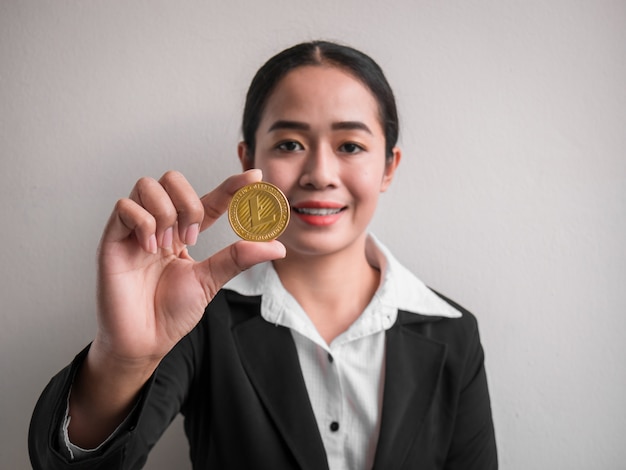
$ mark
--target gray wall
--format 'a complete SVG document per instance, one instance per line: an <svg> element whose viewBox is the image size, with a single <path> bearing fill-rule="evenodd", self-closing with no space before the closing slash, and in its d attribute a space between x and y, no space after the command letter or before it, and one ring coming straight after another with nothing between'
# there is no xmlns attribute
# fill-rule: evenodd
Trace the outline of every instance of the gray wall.
<svg viewBox="0 0 626 470"><path fill-rule="evenodd" d="M27 468L26 432L32 408L44 384L94 336L94 260L99 234L117 198L125 196L138 176L159 176L169 168L183 171L201 194L238 169L235 149L243 97L252 74L269 55L294 42L320 37L345 41L368 52L381 63L395 89L400 107L404 156L396 182L384 198L372 228L418 276L477 313L485 346L502 469L618 469L626 459L626 373L625 360L626 314L626 2L605 0L499 1L365 1L361 0L185 1L1 1L0 6L0 213L2 217L0 305L0 465L4 468ZM178 468L187 451L178 420L152 455L148 469ZM223 221L193 251L200 258L235 238Z"/></svg>

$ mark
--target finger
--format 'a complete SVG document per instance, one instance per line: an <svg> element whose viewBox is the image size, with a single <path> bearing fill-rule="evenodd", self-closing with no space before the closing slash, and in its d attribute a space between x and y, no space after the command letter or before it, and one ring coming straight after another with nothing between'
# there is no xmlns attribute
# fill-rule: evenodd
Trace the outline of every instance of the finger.
<svg viewBox="0 0 626 470"><path fill-rule="evenodd" d="M145 209L155 220L155 234L159 246L167 248L171 247L173 236L173 229L177 220L177 211L169 195L163 186L158 182L151 178L145 177L138 180L130 194L129 198Z"/></svg>
<svg viewBox="0 0 626 470"><path fill-rule="evenodd" d="M156 220L151 214L133 200L129 199L120 199L116 204L107 224L104 231L103 238L103 242L119 242L127 239L130 235L134 233L138 244L146 251L150 253L156 253L157 249L157 241L155 233L156 227Z"/></svg>
<svg viewBox="0 0 626 470"><path fill-rule="evenodd" d="M229 203L236 191L244 186L261 180L262 176L262 172L256 168L242 173L229 177L216 188L212 191L202 197L201 201L204 207L204 218L200 228L200 232L204 230L215 222L228 208Z"/></svg>
<svg viewBox="0 0 626 470"><path fill-rule="evenodd" d="M167 193L177 213L178 235L181 241L188 245L195 245L199 231L200 226L204 217L204 207L192 186L180 172L170 171L163 175L159 182Z"/></svg>
<svg viewBox="0 0 626 470"><path fill-rule="evenodd" d="M261 242L239 241L223 249L204 261L197 264L198 276L205 290L209 299L212 299L221 287L232 278L241 272L259 263L285 257L286 250L283 244L276 240L268 242Z"/></svg>

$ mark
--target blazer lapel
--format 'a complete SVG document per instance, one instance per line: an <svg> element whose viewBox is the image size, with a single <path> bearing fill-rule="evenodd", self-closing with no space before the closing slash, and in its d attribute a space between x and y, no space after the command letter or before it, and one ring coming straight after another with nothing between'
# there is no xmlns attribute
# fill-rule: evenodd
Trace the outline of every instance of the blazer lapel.
<svg viewBox="0 0 626 470"><path fill-rule="evenodd" d="M403 324L403 318L423 323L424 318L418 315L399 312L398 321L387 333L385 384L384 389L381 427L374 465L374 469L402 468L402 464L412 443L423 424L425 416L432 403L435 390L439 382L446 352L446 345L431 340L414 330L410 324ZM430 318L425 321L434 321Z"/></svg>
<svg viewBox="0 0 626 470"><path fill-rule="evenodd" d="M259 396L300 465L302 469L327 469L327 459L302 375L294 342L289 330L283 327L273 325L264 320L260 315L256 315L234 326L233 332L244 367Z"/></svg>

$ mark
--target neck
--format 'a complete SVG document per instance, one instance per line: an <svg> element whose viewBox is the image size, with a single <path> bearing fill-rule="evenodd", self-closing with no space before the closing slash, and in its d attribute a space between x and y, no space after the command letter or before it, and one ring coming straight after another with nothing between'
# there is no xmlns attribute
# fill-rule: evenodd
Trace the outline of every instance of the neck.
<svg viewBox="0 0 626 470"><path fill-rule="evenodd" d="M365 254L365 241L349 250L325 256L311 256L289 253L285 259L274 261L275 269L285 288L299 303L310 318L324 340L329 344L337 336L347 329L361 314L378 288L380 272L368 264Z"/></svg>

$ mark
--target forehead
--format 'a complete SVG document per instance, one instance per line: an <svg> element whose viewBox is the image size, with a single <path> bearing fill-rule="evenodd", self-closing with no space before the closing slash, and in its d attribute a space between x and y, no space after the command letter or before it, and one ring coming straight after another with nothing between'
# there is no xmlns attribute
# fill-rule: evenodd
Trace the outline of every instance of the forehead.
<svg viewBox="0 0 626 470"><path fill-rule="evenodd" d="M277 119L290 119L321 124L325 121L363 121L377 128L377 131L382 132L380 124L378 104L372 93L362 82L346 71L336 67L325 65L318 66L302 66L291 71L280 80L268 99L263 114L260 128Z"/></svg>

